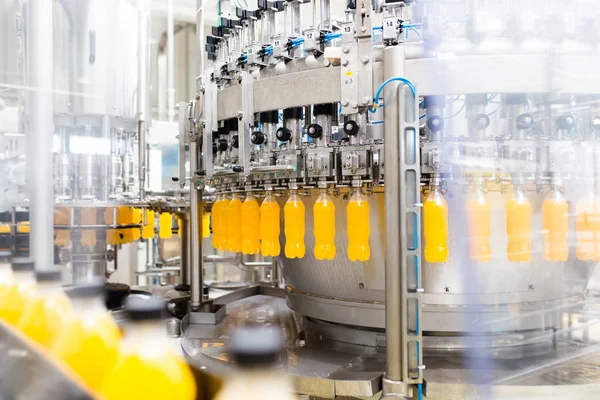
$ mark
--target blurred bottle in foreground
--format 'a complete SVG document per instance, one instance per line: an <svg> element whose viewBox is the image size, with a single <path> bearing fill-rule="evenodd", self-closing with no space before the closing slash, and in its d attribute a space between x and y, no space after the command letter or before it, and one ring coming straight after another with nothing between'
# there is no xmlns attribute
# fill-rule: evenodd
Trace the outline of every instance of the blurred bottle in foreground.
<svg viewBox="0 0 600 400"><path fill-rule="evenodd" d="M192 400L196 398L196 387L195 380L189 367L182 358L175 354L168 343L162 318L165 311L165 303L158 299L147 299L133 298L128 300L126 307L130 323L125 327L125 338L120 345L117 363L106 379L101 391L101 396L107 400L128 399L155 399Z"/></svg>
<svg viewBox="0 0 600 400"><path fill-rule="evenodd" d="M34 264L32 259L26 258L16 258L11 261L12 277L12 283L9 283L4 294L0 299L0 318L9 324L16 326L20 316L25 306L33 300L35 290L35 286Z"/></svg>
<svg viewBox="0 0 600 400"><path fill-rule="evenodd" d="M67 365L78 375L79 375L91 391L98 391L107 375L114 367L118 357L118 350L121 337L120 330L105 306L104 297L104 285L100 282L72 288L68 293L73 305L73 311L65 323L51 350L52 354Z"/></svg>
<svg viewBox="0 0 600 400"><path fill-rule="evenodd" d="M8 251L0 250L0 300L4 297L8 289L14 282L10 261L12 257L12 252Z"/></svg>
<svg viewBox="0 0 600 400"><path fill-rule="evenodd" d="M277 370L283 345L280 331L268 328L239 328L232 334L229 350L230 357L240 367L240 371L231 375L230 379L226 381L220 393L216 396L215 400L295 400L299 398L294 394L292 385L282 371Z"/></svg>
<svg viewBox="0 0 600 400"><path fill-rule="evenodd" d="M542 205L543 221L544 243L544 257L546 261L562 262L567 261L569 254L568 241L568 216L569 208L568 203L562 194L558 185L555 185Z"/></svg>

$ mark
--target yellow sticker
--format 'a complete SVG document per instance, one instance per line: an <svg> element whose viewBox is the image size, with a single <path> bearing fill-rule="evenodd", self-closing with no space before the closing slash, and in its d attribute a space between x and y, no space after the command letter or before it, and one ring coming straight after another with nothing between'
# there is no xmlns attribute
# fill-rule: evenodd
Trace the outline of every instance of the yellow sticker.
<svg viewBox="0 0 600 400"><path fill-rule="evenodd" d="M348 71L344 74L348 77L349 77L353 75L352 71Z"/></svg>

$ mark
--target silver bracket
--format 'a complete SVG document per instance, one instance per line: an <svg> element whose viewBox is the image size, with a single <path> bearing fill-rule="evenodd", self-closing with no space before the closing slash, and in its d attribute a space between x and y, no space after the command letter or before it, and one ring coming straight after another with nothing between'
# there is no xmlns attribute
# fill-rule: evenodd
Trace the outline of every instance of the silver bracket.
<svg viewBox="0 0 600 400"><path fill-rule="evenodd" d="M241 112L238 116L239 163L243 170L243 174L247 177L250 171L250 165L252 145L250 141L254 124L253 93L253 78L248 71L243 71L241 87L242 91L242 108Z"/></svg>
<svg viewBox="0 0 600 400"><path fill-rule="evenodd" d="M186 184L186 172L185 168L186 162L186 154L185 147L188 142L189 144L189 121L188 117L189 113L189 104L186 102L180 102L179 105L178 149L179 169L178 173L179 185L182 190Z"/></svg>

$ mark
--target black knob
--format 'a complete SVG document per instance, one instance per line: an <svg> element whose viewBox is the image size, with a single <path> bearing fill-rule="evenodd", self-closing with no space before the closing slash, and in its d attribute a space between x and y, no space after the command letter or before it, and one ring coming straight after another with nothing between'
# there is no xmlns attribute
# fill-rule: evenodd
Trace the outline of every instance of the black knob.
<svg viewBox="0 0 600 400"><path fill-rule="evenodd" d="M320 138L323 134L323 129L320 125L316 124L312 124L308 126L307 131L308 136L314 139Z"/></svg>
<svg viewBox="0 0 600 400"><path fill-rule="evenodd" d="M288 128L282 127L277 130L276 135L277 139L280 141L286 142L290 140L292 137L292 133Z"/></svg>
<svg viewBox="0 0 600 400"><path fill-rule="evenodd" d="M565 115L557 118L556 122L559 129L563 130L567 130L571 129L574 125L575 123L575 119L573 115Z"/></svg>
<svg viewBox="0 0 600 400"><path fill-rule="evenodd" d="M256 131L252 133L251 138L251 142L256 145L260 145L264 143L265 141L265 137L263 133L259 131Z"/></svg>
<svg viewBox="0 0 600 400"><path fill-rule="evenodd" d="M357 123L352 120L348 120L344 125L344 132L349 136L353 136L357 135L359 131L359 127Z"/></svg>
<svg viewBox="0 0 600 400"><path fill-rule="evenodd" d="M428 119L427 124L429 129L434 132L438 132L442 130L444 127L444 120L439 115L435 115L429 118Z"/></svg>
<svg viewBox="0 0 600 400"><path fill-rule="evenodd" d="M534 124L534 119L532 115L528 114L522 114L517 117L516 121L516 125L517 129L523 130L532 128Z"/></svg>
<svg viewBox="0 0 600 400"><path fill-rule="evenodd" d="M243 168L240 166L235 166L232 168L233 172L239 173L243 171Z"/></svg>
<svg viewBox="0 0 600 400"><path fill-rule="evenodd" d="M595 131L600 131L600 117L595 117L592 122L592 129Z"/></svg>
<svg viewBox="0 0 600 400"><path fill-rule="evenodd" d="M218 151L220 151L222 152L227 150L228 149L228 145L227 140L223 139L220 139L218 142Z"/></svg>
<svg viewBox="0 0 600 400"><path fill-rule="evenodd" d="M238 135L234 135L232 138L232 147L237 149L239 146L239 139Z"/></svg>
<svg viewBox="0 0 600 400"><path fill-rule="evenodd" d="M178 182L179 180L179 178L175 176L174 176L171 178L173 182Z"/></svg>

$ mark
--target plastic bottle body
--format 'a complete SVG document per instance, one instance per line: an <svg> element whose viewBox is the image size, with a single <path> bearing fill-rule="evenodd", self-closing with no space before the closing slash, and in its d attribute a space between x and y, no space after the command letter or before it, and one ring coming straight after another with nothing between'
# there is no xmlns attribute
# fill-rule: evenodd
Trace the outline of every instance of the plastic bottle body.
<svg viewBox="0 0 600 400"><path fill-rule="evenodd" d="M530 243L531 231L531 204L521 191L517 191L514 197L510 198L506 203L506 229L508 241L507 250L507 257L509 261L516 262L529 262L531 259L531 247Z"/></svg>
<svg viewBox="0 0 600 400"><path fill-rule="evenodd" d="M370 207L366 197L357 190L352 196L346 208L347 220L348 250L348 256L351 261L367 261L370 257L370 248L369 244L370 230Z"/></svg>
<svg viewBox="0 0 600 400"><path fill-rule="evenodd" d="M448 247L447 243L448 231L448 206L446 201L438 186L435 186L428 196L424 203L423 210L423 227L425 242L424 253L425 261L433 263L442 263L447 261L448 257Z"/></svg>
<svg viewBox="0 0 600 400"><path fill-rule="evenodd" d="M235 194L234 194L227 208L227 227L228 232L227 241L227 250L231 252L241 252L242 248L242 200Z"/></svg>
<svg viewBox="0 0 600 400"><path fill-rule="evenodd" d="M542 207L543 219L544 245L544 260L558 262L567 261L568 257L568 204L566 200L558 190L553 190L548 198L544 202Z"/></svg>
<svg viewBox="0 0 600 400"><path fill-rule="evenodd" d="M491 261L491 249L490 245L491 227L491 205L483 189L478 188L474 194L467 200L467 222L469 246L468 256L472 261L483 262L487 262Z"/></svg>
<svg viewBox="0 0 600 400"><path fill-rule="evenodd" d="M251 255L260 253L260 233L259 229L260 213L260 207L255 197L250 195L244 200L242 207L242 253Z"/></svg>
<svg viewBox="0 0 600 400"><path fill-rule="evenodd" d="M151 210L147 210L146 212L145 223L142 229L142 238L146 240L154 238L155 232L154 233L155 217L155 212Z"/></svg>
<svg viewBox="0 0 600 400"><path fill-rule="evenodd" d="M222 389L215 398L215 400L257 400L262 399L293 400L299 399L294 393L293 386L289 383L287 378L271 371L262 369L257 371L247 372L241 372L230 380L226 382Z"/></svg>
<svg viewBox="0 0 600 400"><path fill-rule="evenodd" d="M69 209L65 208L54 208L54 225L71 225L71 214ZM54 242L56 246L63 247L71 247L71 231L63 229L56 229L55 232L55 238Z"/></svg>
<svg viewBox="0 0 600 400"><path fill-rule="evenodd" d="M286 241L285 248L285 253L286 257L291 259L296 258L304 258L306 249L305 244L305 205L296 193L292 193L284 206L284 229Z"/></svg>
<svg viewBox="0 0 600 400"><path fill-rule="evenodd" d="M170 213L166 212L162 212L159 216L159 237L162 239L168 239L172 237L172 217Z"/></svg>
<svg viewBox="0 0 600 400"><path fill-rule="evenodd" d="M118 231L117 229L107 229L106 236L106 240L107 244L112 245L118 245L120 241ZM114 208L105 208L104 215L105 223L111 225L115 224L114 213Z"/></svg>
<svg viewBox="0 0 600 400"><path fill-rule="evenodd" d="M335 239L335 205L328 195L322 191L315 203L313 207L314 225L314 233L315 241L314 252L316 260L333 260L336 254Z"/></svg>
<svg viewBox="0 0 600 400"><path fill-rule="evenodd" d="M93 208L81 208L81 221L82 225L96 225L96 210ZM97 241L96 232L95 230L83 230L81 236L81 246L95 246Z"/></svg>
<svg viewBox="0 0 600 400"><path fill-rule="evenodd" d="M586 198L579 200L576 205L576 225L577 247L577 258L583 261L589 260L600 261L600 202L595 196L591 195Z"/></svg>
<svg viewBox="0 0 600 400"><path fill-rule="evenodd" d="M131 224L141 225L142 221L142 210L139 208L132 208L131 219ZM141 229L139 228L131 228L131 233L133 241L138 241L141 237Z"/></svg>
<svg viewBox="0 0 600 400"><path fill-rule="evenodd" d="M25 307L33 301L35 296L35 283L33 279L25 281L20 281L17 277L12 284L7 285L4 295L0 300L0 318L11 325L16 326Z"/></svg>
<svg viewBox="0 0 600 400"><path fill-rule="evenodd" d="M261 247L261 252L263 256L278 256L281 250L279 241L280 231L280 206L270 192L268 192L260 207L260 225Z"/></svg>
<svg viewBox="0 0 600 400"><path fill-rule="evenodd" d="M219 250L227 250L228 229L227 210L230 200L222 195L213 205L212 213L213 219L212 223L213 225L213 234L212 243L215 248Z"/></svg>
<svg viewBox="0 0 600 400"><path fill-rule="evenodd" d="M131 223L132 219L132 207L119 207L117 210L117 223L120 225L127 225ZM125 244L133 242L133 236L132 229L128 228L118 229L119 239L119 244Z"/></svg>
<svg viewBox="0 0 600 400"><path fill-rule="evenodd" d="M202 234L203 238L208 238L210 235L210 233L211 213L207 212L204 212L202 216Z"/></svg>

